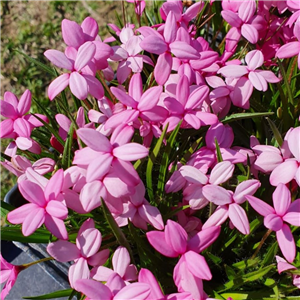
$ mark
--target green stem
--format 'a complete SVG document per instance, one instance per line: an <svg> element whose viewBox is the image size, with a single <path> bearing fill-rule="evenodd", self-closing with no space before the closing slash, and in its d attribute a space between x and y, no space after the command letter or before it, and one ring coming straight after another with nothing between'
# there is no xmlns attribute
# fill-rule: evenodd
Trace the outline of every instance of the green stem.
<svg viewBox="0 0 300 300"><path fill-rule="evenodd" d="M42 259L29 263L21 265L23 266L21 267L24 267L24 269L36 264L52 260L54 260L54 258L52 257L47 257Z"/></svg>

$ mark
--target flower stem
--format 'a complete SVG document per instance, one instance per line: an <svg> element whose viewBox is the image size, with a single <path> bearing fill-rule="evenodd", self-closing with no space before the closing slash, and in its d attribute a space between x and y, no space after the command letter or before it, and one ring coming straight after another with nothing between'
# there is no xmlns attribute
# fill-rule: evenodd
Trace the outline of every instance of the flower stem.
<svg viewBox="0 0 300 300"><path fill-rule="evenodd" d="M272 232L272 231L270 228L265 234L261 240L261 241L256 250L252 256L251 259L254 259L257 255L258 253L265 241Z"/></svg>
<svg viewBox="0 0 300 300"><path fill-rule="evenodd" d="M24 264L21 266L25 269L33 265L44 262L52 260L54 260L54 258L52 257L48 257L41 259L30 263Z"/></svg>

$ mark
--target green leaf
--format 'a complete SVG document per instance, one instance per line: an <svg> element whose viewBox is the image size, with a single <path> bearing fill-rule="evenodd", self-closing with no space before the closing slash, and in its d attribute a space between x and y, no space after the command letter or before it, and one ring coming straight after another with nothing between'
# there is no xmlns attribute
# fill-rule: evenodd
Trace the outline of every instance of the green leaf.
<svg viewBox="0 0 300 300"><path fill-rule="evenodd" d="M257 265L260 261L260 259L258 258L254 258L256 259L251 259L245 260L232 264L232 266L240 270L245 270L245 269L253 267Z"/></svg>
<svg viewBox="0 0 300 300"><path fill-rule="evenodd" d="M233 121L246 119L258 117L265 117L270 116L274 114L273 112L260 112L256 113L241 113L233 114L224 118L221 122L225 124L229 123Z"/></svg>
<svg viewBox="0 0 300 300"><path fill-rule="evenodd" d="M58 298L67 297L71 295L73 291L73 289L68 289L64 290L58 291L51 293L38 296L34 296L30 297L29 296L25 297L22 298L25 299L51 299Z"/></svg>
<svg viewBox="0 0 300 300"><path fill-rule="evenodd" d="M267 120L270 126L275 138L277 142L280 147L282 146L283 140L281 135L276 125L275 124L270 118L266 117Z"/></svg>
<svg viewBox="0 0 300 300"><path fill-rule="evenodd" d="M8 212L14 210L15 208L14 206L3 201L1 201L1 209Z"/></svg>
<svg viewBox="0 0 300 300"><path fill-rule="evenodd" d="M12 227L8 226L6 227L1 227L1 238L2 240L11 241L15 241L25 243L48 243L50 239L51 235L47 230L41 228L37 229L34 233L29 236L25 236L22 234L21 227Z"/></svg>
<svg viewBox="0 0 300 300"><path fill-rule="evenodd" d="M36 65L41 68L41 69L54 76L55 76L55 72L54 69L46 65L31 57L21 51L16 49L15 51L22 55L30 62Z"/></svg>
<svg viewBox="0 0 300 300"><path fill-rule="evenodd" d="M107 222L111 229L117 240L120 245L125 247L128 251L131 257L132 264L133 262L134 264L134 260L131 248L128 241L125 236L123 232L116 222L114 218L108 208L104 200L101 197L101 204L103 212Z"/></svg>
<svg viewBox="0 0 300 300"><path fill-rule="evenodd" d="M158 177L157 194L161 197L164 191L165 185L165 179L169 163L169 159L171 151L172 150L178 133L182 122L181 120L178 125L176 127L172 132L169 138L168 137L166 148L163 154L162 161L161 163Z"/></svg>
<svg viewBox="0 0 300 300"><path fill-rule="evenodd" d="M287 77L284 66L283 65L280 59L277 59L278 65L282 76L285 84L286 92L287 90L288 101L289 103L294 104L292 93L290 88L290 84Z"/></svg>
<svg viewBox="0 0 300 300"><path fill-rule="evenodd" d="M154 162L155 162L157 157L163 141L167 132L168 124L167 124L164 129L153 150L150 154L149 157L146 170L146 182L149 199L151 201L155 200L154 199L153 187L152 180L152 173Z"/></svg>
<svg viewBox="0 0 300 300"><path fill-rule="evenodd" d="M217 140L215 137L215 143L217 155L217 160L218 162L222 162L223 160L219 145Z"/></svg>
<svg viewBox="0 0 300 300"><path fill-rule="evenodd" d="M73 140L74 132L74 128L73 124L71 124L66 142L65 143L62 159L62 165L65 170L71 166L72 156L71 158L72 151L71 153Z"/></svg>
<svg viewBox="0 0 300 300"><path fill-rule="evenodd" d="M63 147L65 143L64 143L63 139L59 136L58 132L53 129L52 126L51 126L43 120L36 115L34 114L31 115L35 116L45 127L45 128L49 130L56 138L59 143L60 143Z"/></svg>
<svg viewBox="0 0 300 300"><path fill-rule="evenodd" d="M268 251L265 256L261 264L261 266L264 266L270 264L273 260L278 250L278 244L276 241L268 250Z"/></svg>

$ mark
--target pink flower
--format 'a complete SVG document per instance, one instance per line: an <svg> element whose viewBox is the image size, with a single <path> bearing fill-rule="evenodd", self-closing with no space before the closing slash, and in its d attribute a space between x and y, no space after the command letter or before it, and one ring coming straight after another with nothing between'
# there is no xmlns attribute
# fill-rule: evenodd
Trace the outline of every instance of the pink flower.
<svg viewBox="0 0 300 300"><path fill-rule="evenodd" d="M232 7L226 5L225 9L221 13L222 17L233 27L237 28L242 36L251 43L254 44L258 42L259 36L259 30L266 26L266 21L260 15L255 15L256 11L256 4L255 0L250 0L246 1L242 1L240 5L235 2ZM232 10L228 9L234 9Z"/></svg>
<svg viewBox="0 0 300 300"><path fill-rule="evenodd" d="M287 132L287 137L285 137L286 144L288 149L294 157L288 158L283 162L277 165L273 170L270 176L270 182L274 187L281 183L285 184L295 179L299 187L300 185L300 131L300 127L296 127Z"/></svg>
<svg viewBox="0 0 300 300"><path fill-rule="evenodd" d="M30 137L32 130L36 127L44 126L35 116L30 114L25 114L30 110L31 104L31 92L28 90L26 90L18 101L16 95L10 92L6 92L4 95L4 100L0 100L0 114L7 119L0 123L1 127L0 138L11 138L15 139L16 144L15 148L17 147L22 150L27 150L34 153L40 153L41 149L39 144L34 140ZM47 117L39 114L35 114L44 121L48 122Z"/></svg>
<svg viewBox="0 0 300 300"><path fill-rule="evenodd" d="M94 266L98 266L104 264L108 258L109 254L109 250L107 249L99 251L101 244L102 240L102 236L99 230L95 229L94 221L91 219L87 219L82 225L78 233L76 240L76 244L67 241L61 240L51 243L47 246L47 250L49 254L57 260L61 262L65 262L74 260L75 262L69 269L69 279L71 287L76 288L76 281L79 279L86 279L90 278L90 271L88 265Z"/></svg>
<svg viewBox="0 0 300 300"><path fill-rule="evenodd" d="M202 188L202 192L205 198L209 201L219 206L202 227L204 229L211 226L221 225L229 217L233 226L237 228L241 233L245 234L249 234L250 232L249 222L245 210L239 205L246 201L246 195L253 195L261 185L258 180L246 180L239 184L236 188L235 192L230 191L220 186L214 185L207 185Z"/></svg>
<svg viewBox="0 0 300 300"><path fill-rule="evenodd" d="M122 285L122 280L113 274L112 274L106 284L96 281L87 279L83 279L77 280L76 285L76 289L82 293L86 295L88 300L97 300L101 299L110 300L133 300L131 299L140 300L146 300L150 293L150 286L146 283L142 283L138 282L130 284L126 286L124 283Z"/></svg>
<svg viewBox="0 0 300 300"><path fill-rule="evenodd" d="M2 257L1 253L0 252L1 274L0 279L0 283L3 284L6 280L6 282L1 292L1 300L4 300L15 283L18 275L24 268L21 266L16 266L9 263Z"/></svg>
<svg viewBox="0 0 300 300"><path fill-rule="evenodd" d="M62 20L61 26L63 39L66 44L76 49L77 49L86 42L90 41L94 41L97 36L99 31L97 22L92 18L88 17L83 20L83 21L81 25L80 25L73 21L66 19Z"/></svg>
<svg viewBox="0 0 300 300"><path fill-rule="evenodd" d="M294 31L294 35L298 40L299 41L290 42L282 46L277 50L276 55L279 58L288 58L299 55L298 56L298 67L300 70L300 20L295 23L293 33Z"/></svg>
<svg viewBox="0 0 300 300"><path fill-rule="evenodd" d="M229 65L222 67L217 72L228 78L240 78L236 84L240 87L240 92L241 94L245 93L251 95L254 87L260 91L266 91L268 88L268 82L275 83L281 81L271 71L261 70L256 69L263 65L264 60L264 56L260 50L253 50L246 54L245 59L247 66L237 65Z"/></svg>
<svg viewBox="0 0 300 300"><path fill-rule="evenodd" d="M94 129L86 128L77 129L77 134L79 137L88 147L76 151L73 163L80 165L88 165L87 172L87 182L91 182L98 179L102 179L109 171L112 166L119 178L127 184L131 186L137 185L140 181L139 177L137 173L130 162L131 161L140 159L148 155L148 149L141 145L136 143L131 143L129 142L133 134L131 127L124 127L124 131L121 127L112 134L110 141L103 135ZM89 157L86 156L89 152Z"/></svg>
<svg viewBox="0 0 300 300"><path fill-rule="evenodd" d="M261 200L253 196L245 196L251 205L260 215L264 216L264 226L276 232L276 237L280 248L283 254L287 261L291 263L295 259L296 253L296 248L294 239L290 227L286 223L296 226L300 226L300 199L297 199L293 202L291 202L291 193L285 185L280 183L276 188L272 196L273 200L274 208L268 204Z"/></svg>
<svg viewBox="0 0 300 300"><path fill-rule="evenodd" d="M135 7L135 11L139 16L143 16L142 15L145 8L145 4L146 6L145 0L125 0L127 1L125 2L134 3Z"/></svg>
<svg viewBox="0 0 300 300"><path fill-rule="evenodd" d="M96 46L91 42L87 42L79 47L78 51L71 47L67 48L65 54L57 50L48 50L43 53L55 66L69 70L72 73L65 73L56 78L50 85L48 89L48 95L50 100L52 100L69 85L71 91L79 100L85 100L89 93L94 97L98 99L102 98L104 94L103 88L100 82L95 77L95 70L91 70L87 64L93 64L92 60L96 52Z"/></svg>
<svg viewBox="0 0 300 300"><path fill-rule="evenodd" d="M148 89L143 93L143 87L141 75L140 73L133 75L130 81L129 88L129 93L127 94L119 88L113 87L111 89L112 92L121 103L129 108L113 115L107 120L105 125L105 129L111 128L115 128L121 124L126 124L137 121L139 118L142 122L144 121L149 122L151 121L156 123L163 122L166 118L168 114L167 110L161 106L157 105L162 91L162 87L158 86L152 87Z"/></svg>
<svg viewBox="0 0 300 300"><path fill-rule="evenodd" d="M99 281L107 281L110 275L114 273L115 273L119 274L122 279L129 284L129 281L135 281L137 278L137 274L138 272L136 266L132 264L130 264L130 256L128 250L124 247L119 246L115 251L112 258L112 263L113 269L108 268L103 266L99 266L92 269L91 273L91 277L96 280Z"/></svg>
<svg viewBox="0 0 300 300"><path fill-rule="evenodd" d="M49 181L45 179L43 188L37 183L27 180L19 182L19 190L25 199L30 202L8 213L7 218L8 221L13 224L22 224L22 232L24 236L29 236L38 228L43 224L44 224L49 231L58 238L63 239L68 239L68 234L63 220L67 217L68 213L67 207L60 201L62 200L60 195L63 184L63 171L61 168L53 175Z"/></svg>
<svg viewBox="0 0 300 300"><path fill-rule="evenodd" d="M177 85L176 92L176 99L172 97L166 97L164 100L164 104L170 112L170 116L165 120L164 124L169 124L168 131L172 131L182 119L183 120L182 127L187 128L191 128L199 129L201 126L214 124L218 122L217 116L211 113L207 112L201 110L203 102L205 101L208 96L209 90L206 85L201 85L195 88L191 92L188 79L184 74L180 79Z"/></svg>
<svg viewBox="0 0 300 300"><path fill-rule="evenodd" d="M171 10L168 14L164 28L163 36L153 29L149 28L145 32L141 27L139 30L145 37L140 45L143 49L151 53L159 55L156 65L154 69L154 73L155 79L159 85L163 85L166 82L170 75L172 66L172 57L171 53L180 59L198 59L199 57L197 50L187 43L176 39L176 34L177 30L176 21L174 13Z"/></svg>

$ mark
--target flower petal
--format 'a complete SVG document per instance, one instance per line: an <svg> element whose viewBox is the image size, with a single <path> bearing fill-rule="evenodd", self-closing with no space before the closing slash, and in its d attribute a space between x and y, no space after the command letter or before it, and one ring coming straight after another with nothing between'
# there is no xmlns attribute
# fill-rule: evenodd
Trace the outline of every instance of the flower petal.
<svg viewBox="0 0 300 300"><path fill-rule="evenodd" d="M276 232L276 235L279 246L282 252L282 253L288 262L292 263L294 261L296 254L296 248L294 239L290 229L288 225L284 224L283 225L282 229Z"/></svg>

